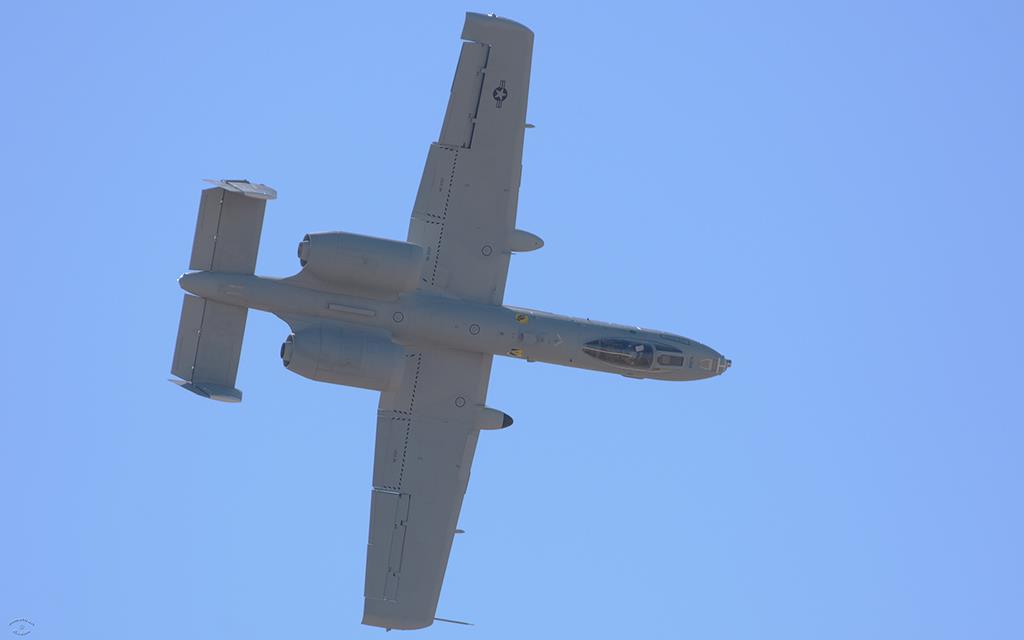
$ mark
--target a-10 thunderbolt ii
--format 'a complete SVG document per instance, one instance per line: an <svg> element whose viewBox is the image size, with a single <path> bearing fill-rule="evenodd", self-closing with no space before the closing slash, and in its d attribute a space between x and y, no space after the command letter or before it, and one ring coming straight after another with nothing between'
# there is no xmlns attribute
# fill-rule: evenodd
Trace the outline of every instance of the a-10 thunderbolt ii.
<svg viewBox="0 0 1024 640"><path fill-rule="evenodd" d="M230 402L242 400L235 381L248 308L274 313L292 329L279 351L286 369L310 379L380 391L372 481L363 624L410 630L432 625L480 430L507 428L513 419L484 403L494 354L645 379L686 381L723 374L731 362L707 346L675 334L586 320L502 305L511 254L541 248L538 236L515 228L533 40L532 31L511 20L469 12L462 33L463 44L438 142L430 146L405 242L338 232L308 234L297 246L301 272L281 279L253 275L266 201L277 196L271 188L243 181L220 181L202 192L189 272L178 279L185 295L172 366L177 384L203 397Z"/></svg>

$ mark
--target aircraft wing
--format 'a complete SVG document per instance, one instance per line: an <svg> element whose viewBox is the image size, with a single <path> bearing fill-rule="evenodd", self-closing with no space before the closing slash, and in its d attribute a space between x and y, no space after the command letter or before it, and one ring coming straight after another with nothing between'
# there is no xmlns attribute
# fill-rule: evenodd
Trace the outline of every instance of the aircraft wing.
<svg viewBox="0 0 1024 640"><path fill-rule="evenodd" d="M462 34L464 41L439 139L430 148L410 222L408 241L426 248L427 262L420 289L484 303L501 304L510 258L508 243L515 227L533 41L533 32L512 20L468 12Z"/></svg>
<svg viewBox="0 0 1024 640"><path fill-rule="evenodd" d="M364 624L397 629L414 629L432 625L479 433L479 416L486 396L492 355L433 348L407 351L402 383L395 391L382 392L378 412L365 583Z"/></svg>

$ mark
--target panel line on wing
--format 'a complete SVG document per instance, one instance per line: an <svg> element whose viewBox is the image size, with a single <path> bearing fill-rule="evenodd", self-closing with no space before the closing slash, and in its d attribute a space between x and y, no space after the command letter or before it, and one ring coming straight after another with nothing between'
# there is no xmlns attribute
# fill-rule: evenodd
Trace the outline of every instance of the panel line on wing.
<svg viewBox="0 0 1024 640"><path fill-rule="evenodd" d="M474 42L463 42L452 85L445 116L437 143L464 148L471 146L482 96L486 69L491 49L489 44Z"/></svg>
<svg viewBox="0 0 1024 640"><path fill-rule="evenodd" d="M436 284L438 266L440 261L441 250L445 236L445 228L454 182L458 158L458 148L452 148L453 153L447 191L444 205L441 216L440 227L438 238L433 254L433 266L431 278L431 287Z"/></svg>
<svg viewBox="0 0 1024 640"><path fill-rule="evenodd" d="M416 393L422 367L422 353L415 354L416 362L416 368L412 383L411 394L409 404L409 411L411 415L414 411Z"/></svg>
<svg viewBox="0 0 1024 640"><path fill-rule="evenodd" d="M477 95L477 99L471 119L471 123L469 139L465 147L472 148L473 135L476 129L476 121L479 114L479 109L483 95L483 84L486 74L487 66L490 56L491 47L485 44L485 50L484 63L479 72L480 89Z"/></svg>
<svg viewBox="0 0 1024 640"><path fill-rule="evenodd" d="M403 388L408 388L408 398L401 398L400 403L405 409L392 408L378 411L378 441L376 446L384 451L384 459L380 461L385 464L374 476L373 488L394 491L402 491L407 467L409 446L417 420L414 413L417 390L419 386L422 369L422 353L407 354Z"/></svg>
<svg viewBox="0 0 1024 640"><path fill-rule="evenodd" d="M399 494L394 517L394 523L389 547L388 566L384 589L384 600L397 601L398 588L402 565L411 497L409 494Z"/></svg>

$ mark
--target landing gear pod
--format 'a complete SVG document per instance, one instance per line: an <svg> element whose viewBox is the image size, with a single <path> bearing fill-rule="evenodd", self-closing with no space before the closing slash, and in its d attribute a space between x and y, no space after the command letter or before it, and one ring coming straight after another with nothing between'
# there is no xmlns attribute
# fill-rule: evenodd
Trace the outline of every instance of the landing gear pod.
<svg viewBox="0 0 1024 640"><path fill-rule="evenodd" d="M519 229L515 229L511 235L509 241L509 250L513 252L527 252L536 250L544 246L544 241L538 236L532 233Z"/></svg>
<svg viewBox="0 0 1024 640"><path fill-rule="evenodd" d="M483 430L493 430L506 428L513 423L513 419L509 415L495 409L487 407L483 407L480 412L477 427Z"/></svg>

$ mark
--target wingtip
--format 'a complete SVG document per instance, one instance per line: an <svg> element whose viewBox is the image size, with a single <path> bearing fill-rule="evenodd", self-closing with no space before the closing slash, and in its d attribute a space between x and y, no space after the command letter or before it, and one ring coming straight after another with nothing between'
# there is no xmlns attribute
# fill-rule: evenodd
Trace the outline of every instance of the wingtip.
<svg viewBox="0 0 1024 640"><path fill-rule="evenodd" d="M492 14L485 14L474 12L467 12L462 35L463 39L491 44L485 34L487 31L493 32L502 32L510 34L517 34L521 37L525 36L532 40L534 35L533 31L519 22Z"/></svg>

